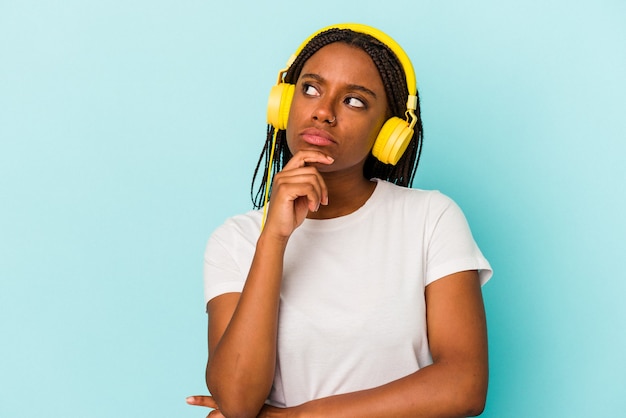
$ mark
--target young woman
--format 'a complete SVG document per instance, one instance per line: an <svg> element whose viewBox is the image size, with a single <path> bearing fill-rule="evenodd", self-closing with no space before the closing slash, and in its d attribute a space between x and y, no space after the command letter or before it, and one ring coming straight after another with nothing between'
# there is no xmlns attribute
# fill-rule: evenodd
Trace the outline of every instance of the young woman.
<svg viewBox="0 0 626 418"><path fill-rule="evenodd" d="M268 111L268 137L256 171L266 161L263 179L253 199L258 210L231 218L210 237L205 254L205 294L207 302L209 358L205 374L210 396L188 397L187 403L215 408L208 416L243 417L460 417L480 414L484 408L488 378L487 340L485 318L480 286L491 276L491 268L476 245L462 213L456 204L441 193L410 188L419 159L422 135L418 96L411 62L394 40L372 27L347 24L323 29L303 44L274 89ZM262 196L272 173L271 200L265 205Z"/></svg>

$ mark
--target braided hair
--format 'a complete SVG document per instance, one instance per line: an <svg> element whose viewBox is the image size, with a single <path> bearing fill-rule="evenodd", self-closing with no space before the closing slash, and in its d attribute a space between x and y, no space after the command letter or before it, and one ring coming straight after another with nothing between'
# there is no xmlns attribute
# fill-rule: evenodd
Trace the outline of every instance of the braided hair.
<svg viewBox="0 0 626 418"><path fill-rule="evenodd" d="M408 89L403 68L397 57L386 45L370 35L346 29L332 28L317 35L305 46L289 68L284 77L284 82L295 84L307 60L321 48L332 43L341 42L362 49L371 57L381 77L385 91L391 116L404 117L408 95ZM423 130L420 115L419 94L415 92L418 98L415 113L417 120L411 140L406 150L396 165L382 163L371 154L366 159L363 170L364 177L368 179L375 177L398 185L411 187L422 151ZM274 127L268 124L266 140L255 169L251 189L251 198L255 208L261 208L264 203L264 192L266 185ZM277 133L275 150L272 165L272 176L281 170L292 156L287 144L285 131L281 130ZM259 171L265 166L263 173Z"/></svg>

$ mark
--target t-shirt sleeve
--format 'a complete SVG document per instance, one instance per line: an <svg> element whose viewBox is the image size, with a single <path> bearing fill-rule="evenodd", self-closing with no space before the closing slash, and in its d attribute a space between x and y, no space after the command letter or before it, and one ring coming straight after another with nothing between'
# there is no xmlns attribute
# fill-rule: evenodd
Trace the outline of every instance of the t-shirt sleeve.
<svg viewBox="0 0 626 418"><path fill-rule="evenodd" d="M442 194L436 193L431 202L431 210L434 215L429 226L430 236L427 251L427 268L425 280L425 286L445 276L458 272L468 270L477 270L479 275L481 285L485 284L492 275L492 268L478 247L473 237L467 221L461 209L453 200Z"/></svg>
<svg viewBox="0 0 626 418"><path fill-rule="evenodd" d="M205 249L203 270L205 303L217 296L227 293L242 292L256 246L256 240L258 236L258 227L251 220L243 219L230 220L220 227L210 236Z"/></svg>

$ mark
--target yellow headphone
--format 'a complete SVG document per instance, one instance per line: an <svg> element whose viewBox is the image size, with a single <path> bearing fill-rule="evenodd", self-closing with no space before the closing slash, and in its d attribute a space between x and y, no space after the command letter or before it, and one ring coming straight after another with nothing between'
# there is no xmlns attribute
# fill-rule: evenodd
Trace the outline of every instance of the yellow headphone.
<svg viewBox="0 0 626 418"><path fill-rule="evenodd" d="M408 97L405 114L406 120L395 117L388 119L380 130L372 150L372 154L383 163L395 165L404 153L413 135L413 130L417 120L415 113L417 105L417 88L414 70L409 58L400 45L389 36L381 31L367 25L346 23L326 27L312 34L309 38L305 40L287 62L287 66L279 71L277 83L271 90L268 102L267 115L267 122L277 130L286 130L288 118L295 89L295 85L283 82L283 77L298 55L311 39L320 33L332 29L347 29L372 36L384 44L396 55L404 70L408 91Z"/></svg>

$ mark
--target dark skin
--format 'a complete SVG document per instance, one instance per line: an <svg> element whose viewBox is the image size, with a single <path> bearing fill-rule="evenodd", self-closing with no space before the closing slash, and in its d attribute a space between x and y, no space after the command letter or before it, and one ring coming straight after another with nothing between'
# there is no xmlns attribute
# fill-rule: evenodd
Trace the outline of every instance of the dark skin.
<svg viewBox="0 0 626 418"><path fill-rule="evenodd" d="M215 408L208 416L287 417L382 417L458 417L479 414L484 405L488 380L486 323L477 271L464 271L439 279L425 288L428 334L433 364L400 379L376 388L314 400L301 405L282 409L264 405L274 377L278 313L284 251L292 233L306 218L327 219L352 213L365 203L376 185L363 177L363 166L380 128L388 116L388 106L382 81L370 57L362 50L337 42L322 48L307 61L297 82L287 130L287 141L294 156L275 177L267 221L257 243L257 248L243 292L224 294L209 301L209 361L207 367L207 385L213 396L196 396L186 399L190 404Z"/></svg>

